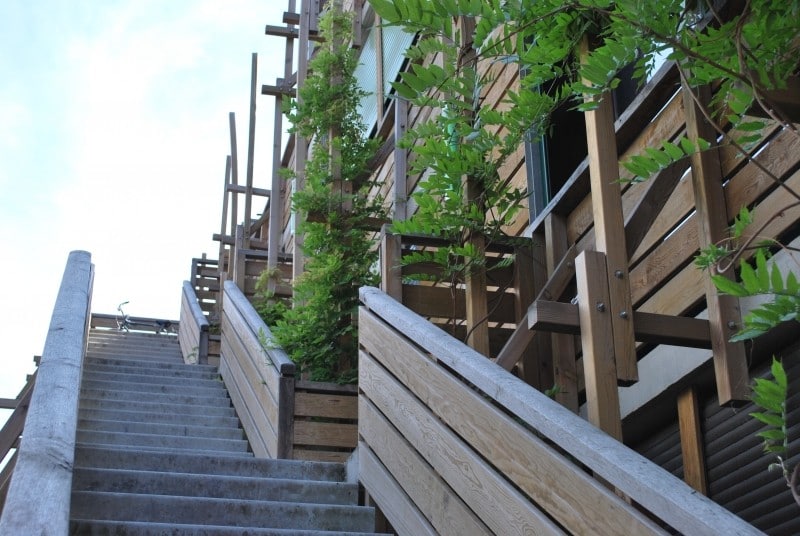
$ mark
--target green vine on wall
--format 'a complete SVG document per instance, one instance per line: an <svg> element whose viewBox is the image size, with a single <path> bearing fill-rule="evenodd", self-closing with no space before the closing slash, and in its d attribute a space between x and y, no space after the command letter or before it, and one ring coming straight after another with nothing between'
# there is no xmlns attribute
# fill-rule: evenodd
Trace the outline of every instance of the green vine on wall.
<svg viewBox="0 0 800 536"><path fill-rule="evenodd" d="M309 219L298 223L297 233L304 233L305 272L293 282L294 296L289 302L277 300L263 291L271 274L264 274L256 307L271 327L275 339L311 381L355 382L357 365L357 327L358 287L378 284L378 276L374 270L378 255L365 229L365 222L385 217L381 199L366 196L371 184L353 184L354 178L364 175L368 162L378 148L379 140L366 140L357 107L364 94L353 75L357 60L349 44L351 40L352 13L343 13L334 5L320 17L319 26L324 42L309 63L309 74L299 92L299 100L293 100L286 111L292 124L291 132L311 140L312 149L304 173L305 189L294 193L292 199L295 214L309 214ZM352 193L341 194L343 182Z"/></svg>
<svg viewBox="0 0 800 536"><path fill-rule="evenodd" d="M413 129L406 142L416 155L415 171L426 177L414 197L420 209L408 222L394 222L400 232L417 232L452 238L458 247L431 259L458 273L468 266L471 253L458 238L475 231L493 235L519 210L523 195L501 183L497 170L526 135L533 141L546 133L551 113L565 102L584 112L598 105L596 100L585 98L604 94L620 85L620 69L633 64L635 79L646 81L660 55L677 62L683 86L716 88L710 103L695 101L700 113L714 126L716 139L690 139L685 136L662 141L621 163L635 181L644 180L687 156L726 145L734 148L791 197L784 209L765 218L767 223L800 204L800 197L754 157L765 139L770 122L798 137L798 128L774 99L774 90L786 90L789 79L797 75L800 55L800 1L772 2L729 2L721 5L707 1L664 0L649 2L637 0L368 0L386 24L399 25L421 36L409 55L414 63L394 87L399 95L420 106L440 107L447 112ZM772 300L753 309L744 319L744 330L737 335L738 341L759 336L778 324L798 319L800 297L795 271L768 267L769 252L779 248L791 252L789 247L774 243L767 245L720 243L700 253L698 264L724 271L738 267L738 280L713 276L719 290L737 296L770 295ZM481 61L518 64L521 81L500 109L490 109L481 100L482 90L491 80L462 60L467 51L451 43L467 43ZM478 202L465 201L460 179L465 174L476 177L485 194ZM774 391L768 400L758 394L773 384L757 382L753 401L777 408L787 395ZM589 34L595 46L580 55L579 42ZM756 249L754 262L728 262ZM797 466L789 483L798 504ZM458 24L468 18L475 28L468 37L458 33L470 25ZM756 412L778 427L779 414ZM734 5L739 12L723 13ZM434 55L442 61L425 61ZM765 439L778 435L772 430Z"/></svg>

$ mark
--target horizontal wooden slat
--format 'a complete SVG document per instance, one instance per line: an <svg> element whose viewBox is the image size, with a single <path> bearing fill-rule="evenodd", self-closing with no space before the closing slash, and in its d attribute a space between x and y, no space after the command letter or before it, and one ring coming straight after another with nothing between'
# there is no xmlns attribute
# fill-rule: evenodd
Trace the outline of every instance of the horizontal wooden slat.
<svg viewBox="0 0 800 536"><path fill-rule="evenodd" d="M294 444L299 445L352 448L356 448L358 433L358 428L356 424L351 424L320 422L301 420L296 420L294 424Z"/></svg>
<svg viewBox="0 0 800 536"><path fill-rule="evenodd" d="M403 303L422 316L444 318L451 317L464 318L466 313L465 294L464 289L452 289L444 287L434 287L419 285L403 285ZM515 323L514 296L510 293L500 293L496 291L489 291L488 295L490 315L489 320L496 322ZM496 300L501 300L498 306Z"/></svg>
<svg viewBox="0 0 800 536"><path fill-rule="evenodd" d="M295 416L304 416L356 420L358 417L357 397L340 395L302 392L296 391L295 396Z"/></svg>
<svg viewBox="0 0 800 536"><path fill-rule="evenodd" d="M698 348L711 348L709 325L708 320L704 319L656 314L643 312L634 312L633 317L635 335L637 341L659 344L667 344ZM561 333L580 334L580 323L578 315L578 306L569 303L538 300L529 306L528 315L528 325L531 330L540 330Z"/></svg>
<svg viewBox="0 0 800 536"><path fill-rule="evenodd" d="M409 393L366 353L362 352L359 361L359 384L365 395L416 449L453 489L458 489L464 502L496 533L512 535L517 534L564 534L555 524L533 506L525 496L516 490L482 459L467 446L437 418Z"/></svg>
<svg viewBox="0 0 800 536"><path fill-rule="evenodd" d="M250 443L251 448L256 457L268 457L273 458L277 456L278 436L276 425L277 405L264 404L259 398L259 394L263 399L264 391L256 393L249 382L246 374L241 367L241 363L234 358L227 357L234 353L228 345L228 339L224 338L222 342L221 355L219 370L231 398L232 403L237 409L237 414ZM266 413L269 407L274 409L272 418Z"/></svg>
<svg viewBox="0 0 800 536"><path fill-rule="evenodd" d="M573 533L628 534L661 533L660 529L608 489L585 473L582 469L555 451L530 432L506 415L422 353L400 335L367 311L360 315L361 344L438 417L483 457L488 460L550 516Z"/></svg>
<svg viewBox="0 0 800 536"><path fill-rule="evenodd" d="M481 391L491 395L495 402L556 444L644 508L679 531L688 534L759 534L756 529L705 497L697 495L692 488L544 395L481 356L465 345L448 337L416 315L377 289L364 287L360 292L360 298L367 308L420 346Z"/></svg>
<svg viewBox="0 0 800 536"><path fill-rule="evenodd" d="M406 534L418 536L438 536L438 532L434 529L389 472L365 443L360 443L358 451L359 473L359 479L375 501L383 510L389 522L398 534Z"/></svg>
<svg viewBox="0 0 800 536"><path fill-rule="evenodd" d="M361 397L359 401L360 429L363 441L387 470L389 474L410 498L425 517L440 534L449 533L463 535L493 534L446 483L382 415L366 397Z"/></svg>

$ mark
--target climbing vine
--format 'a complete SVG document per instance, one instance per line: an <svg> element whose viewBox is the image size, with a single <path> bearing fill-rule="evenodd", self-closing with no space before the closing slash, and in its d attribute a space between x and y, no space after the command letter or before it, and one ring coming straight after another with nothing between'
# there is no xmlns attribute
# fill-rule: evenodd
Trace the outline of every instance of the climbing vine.
<svg viewBox="0 0 800 536"><path fill-rule="evenodd" d="M463 273L482 262L479 251L473 251L465 238L478 232L494 240L503 240L502 229L522 207L526 193L507 186L497 172L525 137L535 141L548 131L551 112L565 104L586 111L598 106L596 97L619 86L621 69L632 65L635 80L646 81L659 56L678 62L682 85L690 88L715 87L710 102L695 101L702 115L716 128L714 139L691 139L685 135L664 141L622 162L632 181L642 180L695 153L728 145L744 156L787 193L786 211L800 205L800 194L785 185L754 157L772 124L799 136L798 130L774 97L797 73L800 50L800 0L736 3L736 13L724 12L735 3L676 0L645 2L634 0L369 0L385 24L400 25L420 36L408 55L413 65L394 86L399 95L417 105L443 109L442 113L412 129L405 142L416 155L414 171L425 177L414 196L419 209L408 221L393 224L401 232L422 233L445 237L455 244L448 250L416 255L408 261L430 260L446 266L445 273ZM800 309L800 290L796 273L767 262L778 248L791 253L790 247L773 242L765 244L739 239L750 213L746 206L735 224L733 240L706 248L697 259L700 266L714 269L713 280L721 292L738 296L769 295L771 300L751 310L735 340L755 338L782 322L797 320ZM784 427L786 390L772 388L774 383L757 382L752 400L764 409L754 417L771 426L765 437L767 450L785 455L783 436L775 443ZM477 62L518 64L521 81L500 108L484 106L483 91L491 79L476 68ZM464 177L469 177L478 188L478 195L467 195ZM773 366L774 382L786 384L780 364ZM736 280L719 275L728 269L737 271ZM797 469L790 484L797 500ZM585 38L591 46L580 47Z"/></svg>
<svg viewBox="0 0 800 536"><path fill-rule="evenodd" d="M312 381L350 382L355 380L357 364L357 339L355 317L358 305L358 287L377 284L378 277L373 268L377 260L377 253L365 229L366 221L384 217L381 199L366 196L371 184L357 184L357 178L364 175L368 161L376 151L378 140L366 140L357 110L358 104L363 95L353 75L357 61L349 44L351 40L352 16L334 5L320 17L319 26L324 43L309 63L309 74L299 93L300 98L292 101L286 112L292 124L291 131L312 141L312 150L304 172L305 188L294 193L292 199L295 214L308 214L307 219L298 223L297 232L304 235L305 272L294 281L294 293L291 302L281 302L263 291L269 273L264 276L256 307L271 326L274 338Z"/></svg>

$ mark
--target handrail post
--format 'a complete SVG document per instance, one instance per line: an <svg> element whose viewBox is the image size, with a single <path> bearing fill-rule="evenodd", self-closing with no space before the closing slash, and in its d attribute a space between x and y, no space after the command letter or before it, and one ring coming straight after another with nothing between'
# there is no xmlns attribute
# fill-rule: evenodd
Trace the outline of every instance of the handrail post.
<svg viewBox="0 0 800 536"><path fill-rule="evenodd" d="M0 534L18 534L59 535L68 534L71 491L82 362L85 355L93 274L90 253L83 251L72 251L69 256L52 316L25 425L25 432L18 452L17 461L0 523Z"/></svg>

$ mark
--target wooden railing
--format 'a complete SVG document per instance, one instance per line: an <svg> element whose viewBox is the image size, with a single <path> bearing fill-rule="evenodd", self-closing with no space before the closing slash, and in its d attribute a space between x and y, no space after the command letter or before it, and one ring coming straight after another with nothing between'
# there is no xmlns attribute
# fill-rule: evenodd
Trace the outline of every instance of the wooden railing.
<svg viewBox="0 0 800 536"><path fill-rule="evenodd" d="M209 337L209 323L201 308L193 286L190 282L184 281L182 289L178 337L184 360L188 363L208 364Z"/></svg>
<svg viewBox="0 0 800 536"><path fill-rule="evenodd" d="M94 269L89 252L74 251L70 253L52 316L25 424L25 434L21 442L14 471L0 522L0 534L68 534L71 490L82 364L87 342Z"/></svg>
<svg viewBox="0 0 800 536"><path fill-rule="evenodd" d="M297 380L295 387L293 459L341 462L346 461L357 446L358 428L357 386Z"/></svg>
<svg viewBox="0 0 800 536"><path fill-rule="evenodd" d="M758 530L698 493L678 479L432 325L375 288L361 289L359 387L359 470L361 482L399 534L662 534L676 531L685 534L759 534Z"/></svg>
<svg viewBox="0 0 800 536"><path fill-rule="evenodd" d="M16 399L8 400L3 399L2 409L14 409L0 432L0 462L8 457L7 462L0 472L0 516L2 512L11 478L15 466L20 442L27 414L36 377L36 371L29 378ZM8 456L13 448L15 452ZM36 359L37 365L40 361Z"/></svg>
<svg viewBox="0 0 800 536"><path fill-rule="evenodd" d="M269 329L256 313L240 289L231 281L225 281L221 323L222 331L220 364L219 369L255 455L259 457L288 458L292 457L293 433L295 366L283 350L274 346Z"/></svg>

